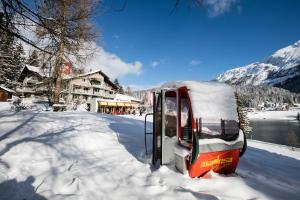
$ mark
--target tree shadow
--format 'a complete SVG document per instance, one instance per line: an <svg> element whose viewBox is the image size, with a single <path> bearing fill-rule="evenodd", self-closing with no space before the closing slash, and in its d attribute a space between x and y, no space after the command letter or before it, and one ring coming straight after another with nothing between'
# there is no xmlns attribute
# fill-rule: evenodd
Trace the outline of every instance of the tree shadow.
<svg viewBox="0 0 300 200"><path fill-rule="evenodd" d="M0 165L2 165L7 169L11 168L10 167L10 166L7 162L3 161L0 157Z"/></svg>
<svg viewBox="0 0 300 200"><path fill-rule="evenodd" d="M21 181L19 182L15 179L7 180L1 183L0 184L0 199L3 200L47 200L45 197L37 193L38 186L36 189L32 184L34 183L35 179L33 176L29 176L25 181Z"/></svg>
<svg viewBox="0 0 300 200"><path fill-rule="evenodd" d="M29 118L23 122L19 125L17 126L13 129L0 136L0 141L1 141L7 138L12 134L18 130L31 121L40 113L36 113Z"/></svg>
<svg viewBox="0 0 300 200"><path fill-rule="evenodd" d="M241 159L238 166L237 172L243 179L243 180L247 185L269 197L272 199L299 199L300 195L300 189L299 191L300 183L300 160L263 150L251 147L248 147L245 155Z"/></svg>
<svg viewBox="0 0 300 200"><path fill-rule="evenodd" d="M3 113L0 114L0 118L5 117L9 117L17 114L19 112L5 111L0 111Z"/></svg>
<svg viewBox="0 0 300 200"><path fill-rule="evenodd" d="M12 149L14 147L22 143L30 142L34 142L41 143L50 147L53 149L55 149L54 145L57 137L68 132L74 131L76 126L69 126L71 127L64 128L59 130L55 132L46 132L34 137L27 137L20 139L14 141L6 144L4 148L0 150L0 156L4 155L6 153ZM81 125L76 125L79 126Z"/></svg>

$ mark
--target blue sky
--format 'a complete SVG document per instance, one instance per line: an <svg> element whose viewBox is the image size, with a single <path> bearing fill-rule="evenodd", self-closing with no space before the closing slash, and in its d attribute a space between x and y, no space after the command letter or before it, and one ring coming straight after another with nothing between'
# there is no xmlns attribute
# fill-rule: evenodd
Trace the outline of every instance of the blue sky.
<svg viewBox="0 0 300 200"><path fill-rule="evenodd" d="M175 0L129 0L123 12L116 12L111 8L120 8L125 0L110 0L103 3L100 14L94 19L101 32L101 36L96 43L108 52L114 55L126 63L140 62L141 66L140 73L128 73L119 77L120 82L124 85L137 85L145 87L171 80L210 80L226 70L260 60L278 49L300 40L300 1L294 0L225 0L221 1L213 0L203 0L207 3L202 7L197 7L189 4L187 0L181 0L178 9L170 15Z"/></svg>

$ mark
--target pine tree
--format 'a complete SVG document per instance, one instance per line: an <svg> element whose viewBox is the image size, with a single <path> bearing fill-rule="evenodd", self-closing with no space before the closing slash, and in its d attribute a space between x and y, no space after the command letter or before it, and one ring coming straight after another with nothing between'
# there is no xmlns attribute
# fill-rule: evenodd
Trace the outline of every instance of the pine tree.
<svg viewBox="0 0 300 200"><path fill-rule="evenodd" d="M14 89L17 84L17 79L23 66L24 60L24 53L23 46L20 44L15 44L15 40L14 39L11 35L3 33L0 37L0 76L1 74L0 84L3 84L8 87Z"/></svg>
<svg viewBox="0 0 300 200"><path fill-rule="evenodd" d="M128 86L126 89L125 94L132 96L133 96L133 93L130 87Z"/></svg>
<svg viewBox="0 0 300 200"><path fill-rule="evenodd" d="M118 79L114 79L113 83L117 86L119 86L119 82Z"/></svg>
<svg viewBox="0 0 300 200"><path fill-rule="evenodd" d="M27 64L37 67L41 66L40 65L39 57L37 51L37 50L33 50L31 54L29 56L26 62Z"/></svg>
<svg viewBox="0 0 300 200"><path fill-rule="evenodd" d="M241 99L237 93L236 92L237 107L238 115L239 119L240 127L246 135L247 135L251 134L252 130L252 128L250 126L250 122L248 116L247 118L247 113L245 109L245 105L244 107L242 100L241 102Z"/></svg>
<svg viewBox="0 0 300 200"><path fill-rule="evenodd" d="M117 93L122 94L124 94L124 91L122 86L119 82L117 78L116 80L115 78L114 83L118 88Z"/></svg>
<svg viewBox="0 0 300 200"><path fill-rule="evenodd" d="M15 50L13 54L14 56L14 62L16 67L17 67L16 71L17 75L22 69L24 65L25 61L25 54L24 49L21 43L19 43L18 45L17 43Z"/></svg>
<svg viewBox="0 0 300 200"><path fill-rule="evenodd" d="M6 84L10 81L11 75L10 77L11 68L13 68L14 67L13 62L14 42L14 38L11 36L2 32L1 31L0 40L0 80L0 84Z"/></svg>
<svg viewBox="0 0 300 200"><path fill-rule="evenodd" d="M121 84L118 90L118 93L123 94L125 93L123 88Z"/></svg>

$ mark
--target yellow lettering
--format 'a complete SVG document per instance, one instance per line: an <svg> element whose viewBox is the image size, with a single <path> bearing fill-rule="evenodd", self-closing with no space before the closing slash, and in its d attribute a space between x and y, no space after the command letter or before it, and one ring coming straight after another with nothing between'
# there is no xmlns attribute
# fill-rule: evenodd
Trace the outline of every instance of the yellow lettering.
<svg viewBox="0 0 300 200"><path fill-rule="evenodd" d="M231 157L221 158L220 160L219 156L215 159L210 161L206 161L201 163L201 168L206 167L214 166L215 165L219 166L220 165L226 165L226 166L233 161L233 158Z"/></svg>

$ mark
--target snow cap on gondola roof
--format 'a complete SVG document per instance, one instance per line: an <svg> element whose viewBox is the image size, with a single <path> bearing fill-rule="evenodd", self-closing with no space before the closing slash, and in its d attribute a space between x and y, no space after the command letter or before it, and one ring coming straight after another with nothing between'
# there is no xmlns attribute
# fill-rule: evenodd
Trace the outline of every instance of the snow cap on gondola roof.
<svg viewBox="0 0 300 200"><path fill-rule="evenodd" d="M236 102L235 93L233 88L227 84L209 81L210 82L190 81L176 81L172 82L168 82L163 84L161 88L174 88L187 87L189 96L190 97L193 114L194 118L202 118L203 121L217 121L221 119L228 120L238 120L237 107Z"/></svg>

